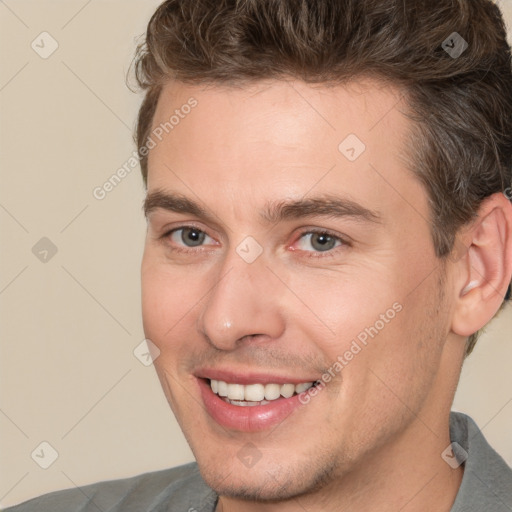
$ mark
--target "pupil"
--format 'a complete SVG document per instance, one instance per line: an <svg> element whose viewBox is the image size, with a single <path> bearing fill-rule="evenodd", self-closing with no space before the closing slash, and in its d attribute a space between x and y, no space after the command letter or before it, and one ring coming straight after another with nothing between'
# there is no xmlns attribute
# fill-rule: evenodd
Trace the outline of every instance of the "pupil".
<svg viewBox="0 0 512 512"><path fill-rule="evenodd" d="M314 234L312 238L312 244L314 248L321 251L325 251L331 249L334 245L334 238L326 234Z"/></svg>
<svg viewBox="0 0 512 512"><path fill-rule="evenodd" d="M189 229L191 228L182 230L182 239L185 244L191 246L196 246L201 244L204 239L205 234L200 231L196 229Z"/></svg>

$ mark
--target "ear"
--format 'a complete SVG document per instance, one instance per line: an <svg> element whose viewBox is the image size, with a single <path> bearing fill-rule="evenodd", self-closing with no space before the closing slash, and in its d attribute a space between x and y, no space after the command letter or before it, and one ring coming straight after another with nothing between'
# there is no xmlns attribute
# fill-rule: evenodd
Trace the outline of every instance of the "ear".
<svg viewBox="0 0 512 512"><path fill-rule="evenodd" d="M452 331L457 334L466 337L476 332L488 323L499 309L504 299L512 278L512 204L503 193L495 193L484 200L479 209L477 217L461 235L460 241L467 247L467 251L456 263L457 269L455 283L456 300L452 320Z"/></svg>

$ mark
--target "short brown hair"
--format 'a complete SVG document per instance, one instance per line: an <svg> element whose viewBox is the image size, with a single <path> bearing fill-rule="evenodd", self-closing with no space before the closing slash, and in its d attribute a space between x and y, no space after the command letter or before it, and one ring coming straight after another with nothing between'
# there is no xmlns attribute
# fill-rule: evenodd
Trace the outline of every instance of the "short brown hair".
<svg viewBox="0 0 512 512"><path fill-rule="evenodd" d="M483 199L512 185L512 73L511 54L503 19L497 5L489 0L305 0L167 0L160 5L149 22L145 40L138 48L134 66L137 83L146 93L139 112L136 137L143 178L147 181L147 150L141 154L150 134L153 119L162 86L170 80L196 84L238 85L265 79L296 78L308 83L342 83L354 78L369 76L395 84L404 90L413 125L410 150L412 170L423 184L429 197L432 237L437 256L441 259L451 255L457 230L474 218ZM466 353L471 353L479 332L469 338ZM457 42L460 55L449 54Z"/></svg>

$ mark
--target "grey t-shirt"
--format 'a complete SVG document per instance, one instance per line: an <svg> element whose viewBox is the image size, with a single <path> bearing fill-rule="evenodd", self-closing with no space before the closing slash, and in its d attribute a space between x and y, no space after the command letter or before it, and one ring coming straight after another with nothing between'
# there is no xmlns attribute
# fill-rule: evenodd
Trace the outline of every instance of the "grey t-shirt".
<svg viewBox="0 0 512 512"><path fill-rule="evenodd" d="M55 492L33 499L14 507L9 508L4 512L214 512L217 501L217 494L208 487L201 477L196 462L179 467L145 474L126 479L103 482L68 490ZM503 460L489 445L472 419L460 413L452 413L450 424L451 441L457 443L469 455L464 465L464 476L451 512L512 512L512 471Z"/></svg>

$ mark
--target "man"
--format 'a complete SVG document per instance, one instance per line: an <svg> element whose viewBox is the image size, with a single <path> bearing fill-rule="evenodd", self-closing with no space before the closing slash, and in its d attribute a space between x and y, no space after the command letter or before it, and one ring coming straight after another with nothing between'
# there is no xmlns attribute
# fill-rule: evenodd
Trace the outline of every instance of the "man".
<svg viewBox="0 0 512 512"><path fill-rule="evenodd" d="M205 0L167 0L149 22L146 44L138 50L136 76L146 95L139 114L137 140L147 195L145 206L148 228L142 271L144 327L163 389L197 460L197 464L52 494L9 509L13 511L309 511L512 511L512 471L488 444L470 417L449 412L464 358L471 352L479 332L503 306L512 275L512 74L510 49L498 7L489 0L442 0L433 4L424 0L248 0L212 2Z"/></svg>

